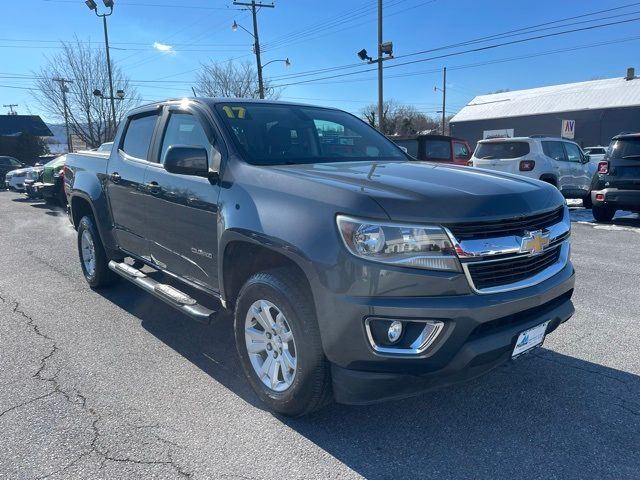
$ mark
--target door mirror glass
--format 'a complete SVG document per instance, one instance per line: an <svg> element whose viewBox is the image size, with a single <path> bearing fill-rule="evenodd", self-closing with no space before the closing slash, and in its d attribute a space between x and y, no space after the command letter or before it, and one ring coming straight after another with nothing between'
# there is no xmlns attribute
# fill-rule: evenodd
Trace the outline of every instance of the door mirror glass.
<svg viewBox="0 0 640 480"><path fill-rule="evenodd" d="M585 154L583 159L583 163L589 163L590 161L590 154Z"/></svg>
<svg viewBox="0 0 640 480"><path fill-rule="evenodd" d="M167 150L163 165L166 171L177 174L186 175L190 175L208 177L209 173L208 165L207 152L206 148L188 146L172 145Z"/></svg>

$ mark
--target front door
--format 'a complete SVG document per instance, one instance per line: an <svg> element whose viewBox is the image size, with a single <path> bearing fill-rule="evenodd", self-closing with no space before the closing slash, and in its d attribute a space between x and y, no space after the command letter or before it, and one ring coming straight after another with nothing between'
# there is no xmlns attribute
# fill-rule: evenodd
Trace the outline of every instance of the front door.
<svg viewBox="0 0 640 480"><path fill-rule="evenodd" d="M106 188L114 224L114 231L116 239L120 248L137 256L146 256L148 252L148 245L144 234L145 224L147 222L144 190L144 177L147 167L155 128L159 118L158 113L154 111L129 118L122 138L117 149L113 151L108 164Z"/></svg>
<svg viewBox="0 0 640 480"><path fill-rule="evenodd" d="M588 191L587 178L585 171L587 167L583 161L583 155L578 145L564 141L564 145L567 157L567 162L569 169L569 180L567 187L568 192L573 196L580 197L584 195Z"/></svg>
<svg viewBox="0 0 640 480"><path fill-rule="evenodd" d="M162 165L168 148L173 145L202 147L208 151L209 167L219 164L220 156L215 135L208 122L195 111L171 106L167 108L164 117L164 131L157 157L157 162L150 165L145 174L145 183L148 189L146 197L149 207L146 213L147 223L146 235L150 240L150 256L152 261L161 268L208 289L218 291L217 264L217 222L219 187L216 181L201 177L168 173Z"/></svg>

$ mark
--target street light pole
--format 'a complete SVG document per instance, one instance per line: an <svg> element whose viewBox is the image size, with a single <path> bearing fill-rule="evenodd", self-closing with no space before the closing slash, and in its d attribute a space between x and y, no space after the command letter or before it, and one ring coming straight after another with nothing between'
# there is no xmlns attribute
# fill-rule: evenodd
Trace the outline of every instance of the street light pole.
<svg viewBox="0 0 640 480"><path fill-rule="evenodd" d="M114 0L103 0L105 7L109 8L109 12L105 13L99 14L97 10L97 5L95 0L85 0L85 3L89 9L93 11L97 16L102 18L105 42L109 86L111 103L110 101L113 127L113 136L115 133L117 126L116 113L115 108L113 87L112 72L108 34L107 22L106 17L110 16L113 12Z"/></svg>
<svg viewBox="0 0 640 480"><path fill-rule="evenodd" d="M106 49L106 55L108 71L108 76L111 100L110 98L112 116L113 128L113 135L114 137L117 126L116 114L115 107L114 96L112 74L112 70L110 56L110 51L108 39L108 35L106 15L102 13L102 17L103 21L104 33ZM112 12L112 9L109 14L109 16Z"/></svg>
<svg viewBox="0 0 640 480"><path fill-rule="evenodd" d="M68 79L62 78L53 78L52 80L59 83L61 89L63 100L63 106L65 125L66 134L67 140L68 153L72 153L72 142L69 129L68 112L68 106L66 94L68 92L68 88L65 83L73 83L73 81Z"/></svg>
<svg viewBox="0 0 640 480"><path fill-rule="evenodd" d="M262 71L263 67L261 63L261 57L258 28L257 19L257 7L275 8L275 5L271 4L256 3L256 1L252 0L251 3L245 3L234 1L233 4L236 5L251 7L253 23L254 50L256 58L258 81L259 98L264 100L265 96L264 91L263 75Z"/></svg>
<svg viewBox="0 0 640 480"><path fill-rule="evenodd" d="M378 57L377 61L378 75L378 117L380 132L384 133L383 120L383 57L383 52L382 48L383 40L382 24L383 20L383 11L382 13L383 4L382 0L378 0Z"/></svg>
<svg viewBox="0 0 640 480"><path fill-rule="evenodd" d="M443 95L442 110L442 135L445 135L445 127L446 105L446 67L443 67L443 86L442 91Z"/></svg>

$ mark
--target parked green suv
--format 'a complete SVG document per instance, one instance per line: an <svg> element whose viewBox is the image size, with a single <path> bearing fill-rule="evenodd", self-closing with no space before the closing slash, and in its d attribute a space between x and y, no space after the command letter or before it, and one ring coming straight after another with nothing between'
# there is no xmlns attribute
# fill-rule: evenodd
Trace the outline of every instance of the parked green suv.
<svg viewBox="0 0 640 480"><path fill-rule="evenodd" d="M66 196L64 192L64 167L67 155L62 155L45 164L42 172L38 180L34 181L25 180L25 185L28 195L35 197L42 196L47 203L57 203L62 206L66 206Z"/></svg>

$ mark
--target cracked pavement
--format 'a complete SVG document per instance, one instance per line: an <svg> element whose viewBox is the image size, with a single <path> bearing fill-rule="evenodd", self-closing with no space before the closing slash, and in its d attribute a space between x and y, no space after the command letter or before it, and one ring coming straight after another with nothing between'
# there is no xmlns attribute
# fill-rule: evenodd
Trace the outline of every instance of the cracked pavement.
<svg viewBox="0 0 640 480"><path fill-rule="evenodd" d="M640 374L638 268L640 261L640 218L624 217L623 228L597 229L587 223L574 223L573 258L578 273L575 297L576 315L546 340L544 347L477 380L407 400L366 407L332 406L308 418L289 420L265 412L240 373L228 314L211 326L198 325L126 283L99 293L88 288L81 274L75 244L75 234L63 213L38 202L25 201L17 194L0 191L0 479L203 478L244 479L291 478L511 478L515 477L572 479L589 478L638 479L640 469ZM587 212L575 208L575 219L584 222Z"/></svg>

